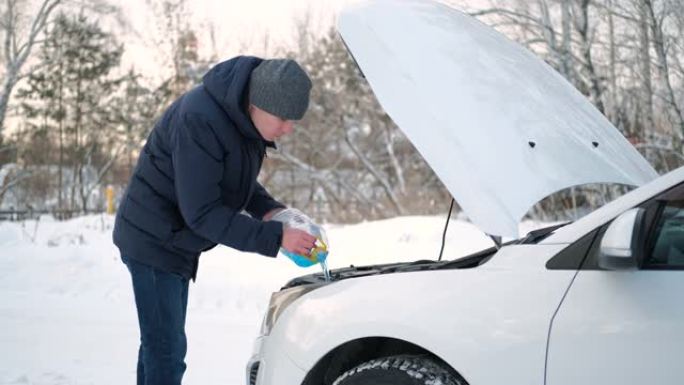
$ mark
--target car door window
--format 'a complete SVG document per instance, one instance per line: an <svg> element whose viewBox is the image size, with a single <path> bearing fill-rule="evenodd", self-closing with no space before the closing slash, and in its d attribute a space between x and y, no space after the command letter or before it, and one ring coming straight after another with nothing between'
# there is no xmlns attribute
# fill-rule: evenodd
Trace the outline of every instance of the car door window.
<svg viewBox="0 0 684 385"><path fill-rule="evenodd" d="M659 218L657 219L653 234L653 240L651 249L647 256L644 266L646 268L669 268L684 269L684 199L680 199L666 202Z"/></svg>

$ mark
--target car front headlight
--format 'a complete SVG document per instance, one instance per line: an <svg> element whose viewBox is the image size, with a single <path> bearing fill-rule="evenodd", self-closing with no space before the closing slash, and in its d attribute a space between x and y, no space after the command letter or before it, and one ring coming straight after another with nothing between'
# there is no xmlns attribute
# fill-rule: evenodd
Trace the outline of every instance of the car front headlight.
<svg viewBox="0 0 684 385"><path fill-rule="evenodd" d="M317 288L322 286L322 284L311 284L309 285L304 285L291 288L273 293L270 300L268 309L263 320L260 334L264 336L269 335L274 324L285 309L296 300L305 294Z"/></svg>

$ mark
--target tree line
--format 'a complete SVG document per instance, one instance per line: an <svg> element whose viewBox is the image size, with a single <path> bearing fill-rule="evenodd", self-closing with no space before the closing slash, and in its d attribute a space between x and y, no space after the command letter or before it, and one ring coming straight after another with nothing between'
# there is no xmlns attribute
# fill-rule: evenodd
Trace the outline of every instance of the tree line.
<svg viewBox="0 0 684 385"><path fill-rule="evenodd" d="M2 37L0 107L0 207L35 208L86 212L104 208L104 186L112 185L120 196L134 167L138 152L159 115L177 96L197 85L211 64L238 54L255 54L247 44L228 54L201 54L200 46L208 44L204 27L189 24L187 0L150 0L147 4L157 16L153 23L160 32L154 44L166 53L170 76L152 83L133 68L123 68L122 57L126 49L117 33L104 26L103 18L126 19L116 7L100 1L90 7L68 3L63 0L41 0L36 8L27 0L4 0L0 7L0 33ZM311 15L305 15L296 23L294 45L276 46L265 43L261 54L272 57L289 57L298 60L314 80L310 108L293 135L283 139L265 161L260 179L273 195L285 203L305 211L320 220L346 222L403 215L445 213L451 197L434 173L380 106L332 26L322 31L312 28ZM583 93L628 138L661 174L684 164L683 146L684 130L682 83L684 77L682 31L684 27L684 6L677 0L493 0L485 7L470 9L464 3L459 6L534 51ZM573 218L627 190L620 186L586 186L555 193L530 210L530 216L548 221Z"/></svg>

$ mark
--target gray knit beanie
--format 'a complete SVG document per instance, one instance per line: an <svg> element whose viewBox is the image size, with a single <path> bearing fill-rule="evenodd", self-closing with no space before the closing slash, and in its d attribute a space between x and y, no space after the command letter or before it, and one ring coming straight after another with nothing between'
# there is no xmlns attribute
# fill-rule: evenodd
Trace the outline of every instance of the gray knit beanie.
<svg viewBox="0 0 684 385"><path fill-rule="evenodd" d="M253 69L249 82L249 102L259 108L286 120L300 120L304 115L309 105L309 95L312 84L307 74L294 60L286 59L274 59L272 60L265 60Z"/></svg>

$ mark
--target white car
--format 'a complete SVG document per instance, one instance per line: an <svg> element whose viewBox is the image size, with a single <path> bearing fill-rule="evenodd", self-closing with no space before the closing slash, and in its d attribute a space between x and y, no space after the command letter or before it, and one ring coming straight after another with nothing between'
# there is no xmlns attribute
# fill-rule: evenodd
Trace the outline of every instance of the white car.
<svg viewBox="0 0 684 385"><path fill-rule="evenodd" d="M383 107L430 164L472 222L496 240L517 235L519 221L533 204L557 190L588 183L618 183L641 186L573 223L535 231L525 237L457 260L446 251L443 261L427 260L435 255L416 255L416 262L333 270L333 282L325 282L320 273L295 279L273 296L247 370L247 385L347 385L380 384L561 385L596 384L607 385L684 385L684 167L660 177L634 148L580 93L532 54L481 23L442 4L425 1L382 0L362 3L343 11L337 24L341 35Z"/></svg>

